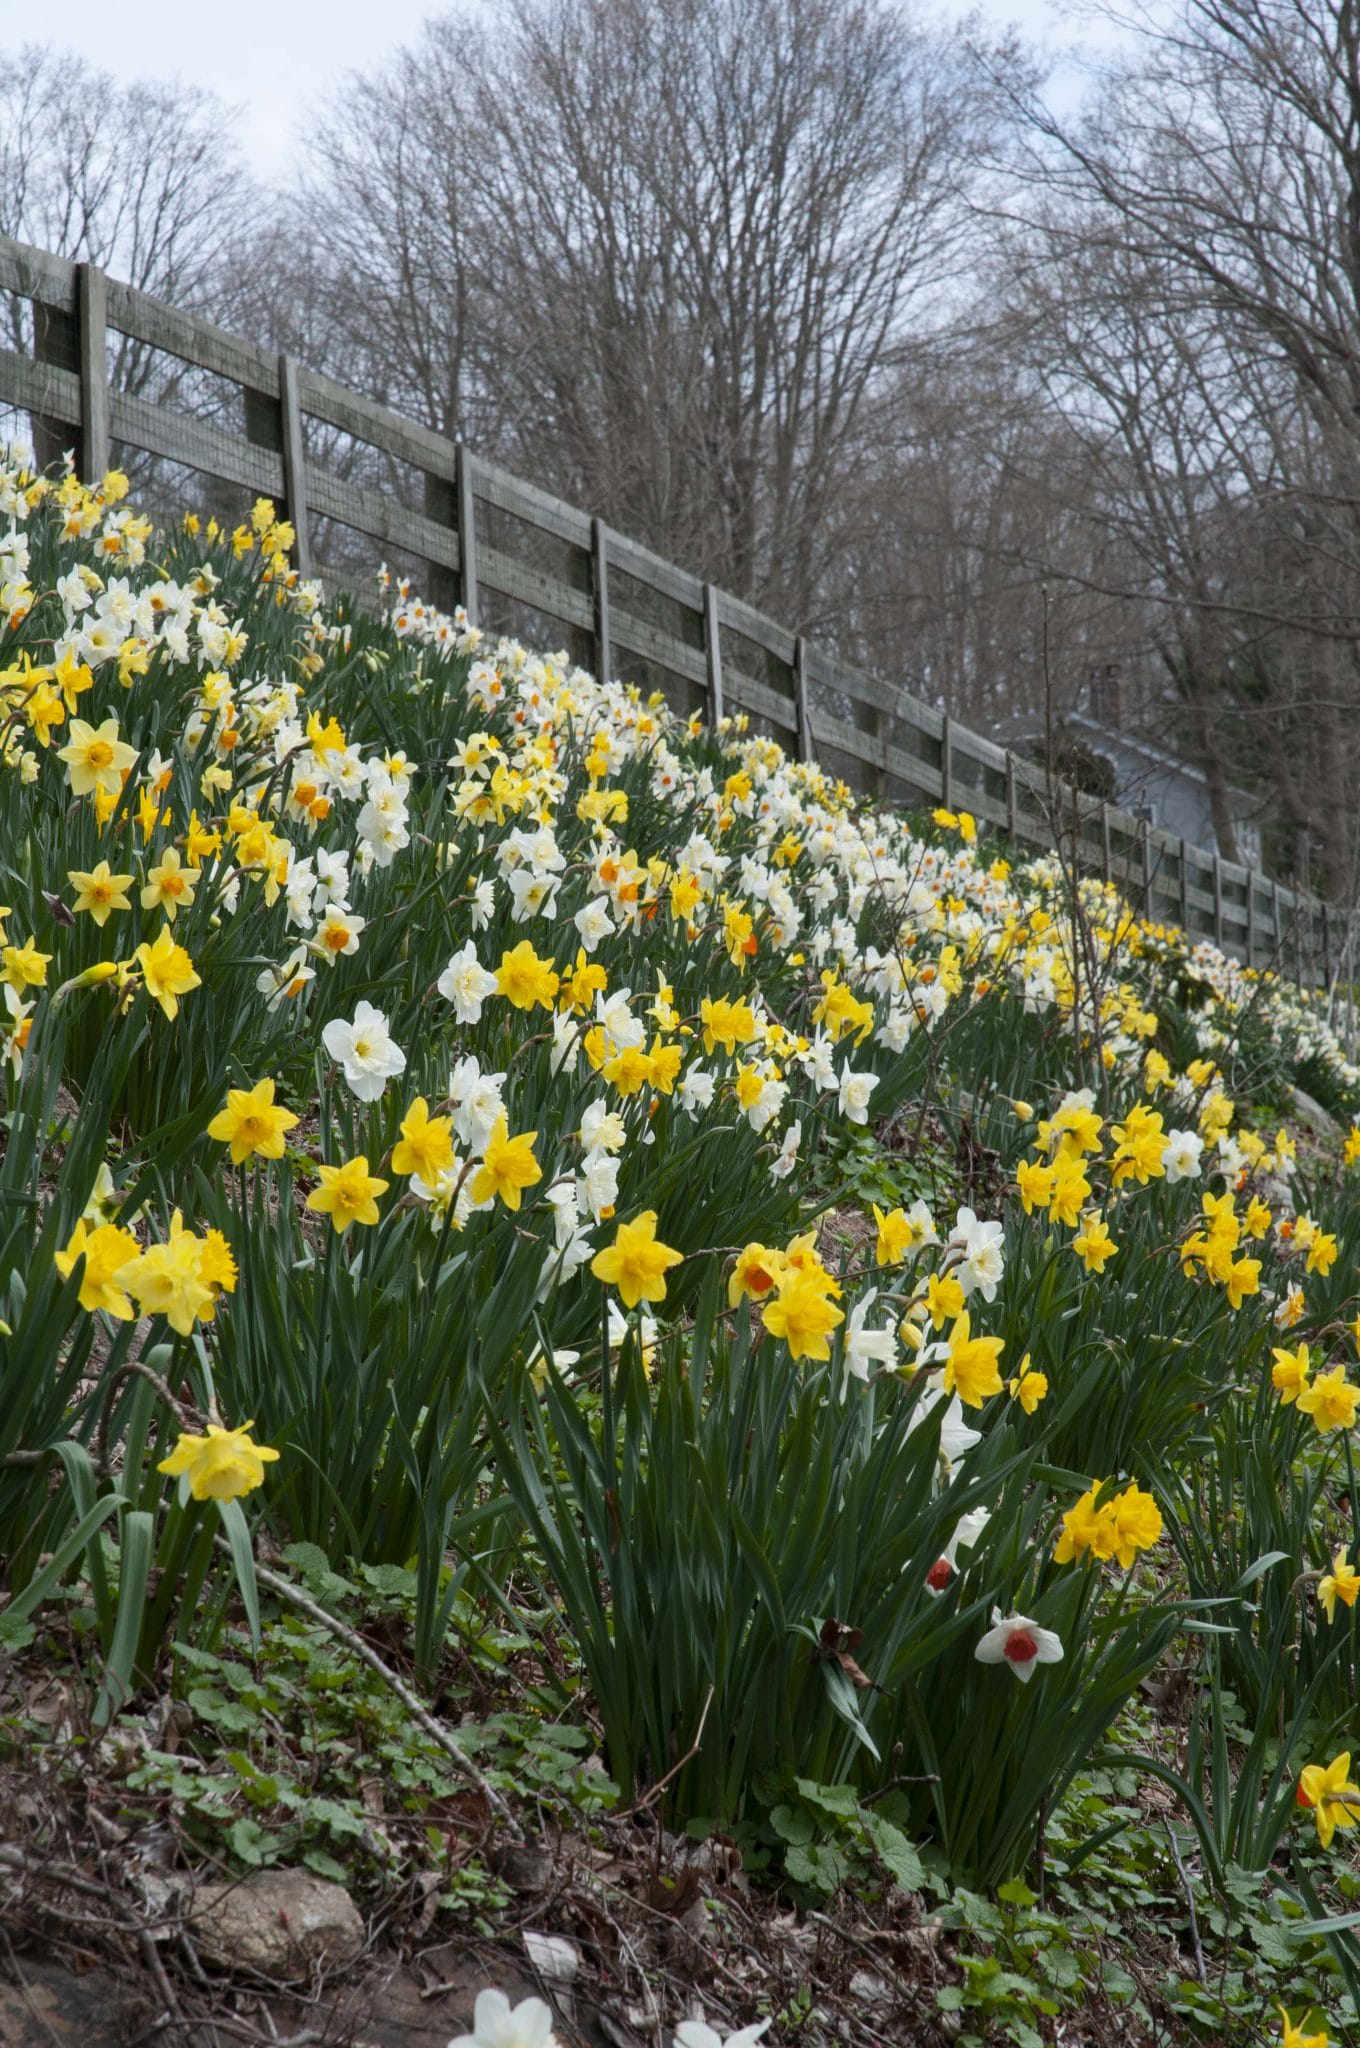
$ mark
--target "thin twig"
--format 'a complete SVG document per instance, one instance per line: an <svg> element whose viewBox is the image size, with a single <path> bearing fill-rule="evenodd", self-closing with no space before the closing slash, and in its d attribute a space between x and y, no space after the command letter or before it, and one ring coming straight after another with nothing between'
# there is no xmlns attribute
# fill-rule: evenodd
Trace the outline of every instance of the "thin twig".
<svg viewBox="0 0 1360 2048"><path fill-rule="evenodd" d="M505 1799L490 1783L483 1772L433 1716L407 1684L384 1661L359 1634L299 1590L291 1581L257 1563L256 1576L264 1585L338 1639L393 1691L426 1735L449 1757L459 1774L468 1779L519 1839L521 1832ZM230 1546L224 1537L215 1538L216 1548L230 1556Z"/></svg>
<svg viewBox="0 0 1360 2048"><path fill-rule="evenodd" d="M631 1807L610 1817L617 1821L629 1819L644 1811L699 1751L707 1718L715 1693L715 1686L711 1684L705 1700L694 1739L690 1748L644 1796Z"/></svg>
<svg viewBox="0 0 1360 2048"><path fill-rule="evenodd" d="M1180 1877L1189 1913L1190 1931L1193 1945L1196 1973L1200 1984L1207 1988L1207 1976L1192 1888L1185 1868L1174 1832L1169 1821L1164 1820L1164 1825L1178 1873Z"/></svg>

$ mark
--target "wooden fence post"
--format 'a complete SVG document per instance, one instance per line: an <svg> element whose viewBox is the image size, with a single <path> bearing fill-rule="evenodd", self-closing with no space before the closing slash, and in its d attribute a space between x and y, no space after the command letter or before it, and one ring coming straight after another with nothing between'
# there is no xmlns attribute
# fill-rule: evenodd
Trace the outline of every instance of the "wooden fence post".
<svg viewBox="0 0 1360 2048"><path fill-rule="evenodd" d="M1329 991L1331 986L1331 944L1329 907L1325 899L1321 905L1322 938L1323 946L1323 984Z"/></svg>
<svg viewBox="0 0 1360 2048"><path fill-rule="evenodd" d="M725 716L722 669L721 632L716 586L706 582L703 587L703 616L705 656L710 728L716 732Z"/></svg>
<svg viewBox="0 0 1360 2048"><path fill-rule="evenodd" d="M1017 793L1014 755L1012 750L1007 747L1005 757L1005 797L1007 822L1006 827L1008 838L1014 841L1017 836Z"/></svg>
<svg viewBox="0 0 1360 2048"><path fill-rule="evenodd" d="M801 760L809 762L815 758L808 692L807 663L807 648L805 638L799 634L795 640L793 674L798 755Z"/></svg>
<svg viewBox="0 0 1360 2048"><path fill-rule="evenodd" d="M1283 928L1280 885L1278 879L1272 879L1271 886L1273 925L1273 941L1272 958L1277 972L1282 958Z"/></svg>
<svg viewBox="0 0 1360 2048"><path fill-rule="evenodd" d="M81 425L78 446L78 474L88 486L100 481L111 465L110 451L107 333L107 286L104 272L97 266L84 262L77 267L77 307L79 327L79 369L81 393Z"/></svg>
<svg viewBox="0 0 1360 2048"><path fill-rule="evenodd" d="M608 682L613 663L611 643L607 548L607 528L599 518L591 518L592 605L595 652L596 679L602 685Z"/></svg>
<svg viewBox="0 0 1360 2048"><path fill-rule="evenodd" d="M1213 856L1214 926L1215 944L1221 948L1223 943L1223 905L1221 856L1216 849Z"/></svg>
<svg viewBox="0 0 1360 2048"><path fill-rule="evenodd" d="M455 449L455 512L459 549L459 600L470 626L477 627L479 606L473 457L463 442L459 442Z"/></svg>
<svg viewBox="0 0 1360 2048"><path fill-rule="evenodd" d="M1248 865L1247 872L1247 893L1246 898L1247 920L1246 945L1246 963L1249 968L1253 968L1255 964L1255 913L1256 871Z"/></svg>
<svg viewBox="0 0 1360 2048"><path fill-rule="evenodd" d="M1180 897L1180 912L1182 929L1188 937L1190 932L1189 880L1187 843L1183 837L1179 841Z"/></svg>
<svg viewBox="0 0 1360 2048"><path fill-rule="evenodd" d="M81 366L80 334L78 313L34 298L33 302L34 356L37 362L79 373ZM74 447L79 455L79 430L74 423L35 411L30 417L37 470L43 471L62 460L68 448Z"/></svg>
<svg viewBox="0 0 1360 2048"><path fill-rule="evenodd" d="M306 578L311 575L312 567L306 482L306 460L299 387L298 367L294 359L282 352L279 357L279 370L284 486L284 509L295 534L294 556L299 575Z"/></svg>
<svg viewBox="0 0 1360 2048"><path fill-rule="evenodd" d="M1102 878L1107 884L1111 880L1112 860L1110 830L1110 805L1102 799L1101 806L1102 870Z"/></svg>
<svg viewBox="0 0 1360 2048"><path fill-rule="evenodd" d="M953 811L952 734L952 721L949 713L945 711L942 715L941 736L941 800L943 809Z"/></svg>
<svg viewBox="0 0 1360 2048"><path fill-rule="evenodd" d="M1302 932L1302 899L1297 884L1293 891L1293 922L1295 965L1295 979L1298 985L1302 986L1304 982Z"/></svg>
<svg viewBox="0 0 1360 2048"><path fill-rule="evenodd" d="M1150 919L1152 914L1152 893L1153 865L1150 822L1145 816L1140 822L1141 828L1140 832L1142 856L1143 884L1143 916Z"/></svg>

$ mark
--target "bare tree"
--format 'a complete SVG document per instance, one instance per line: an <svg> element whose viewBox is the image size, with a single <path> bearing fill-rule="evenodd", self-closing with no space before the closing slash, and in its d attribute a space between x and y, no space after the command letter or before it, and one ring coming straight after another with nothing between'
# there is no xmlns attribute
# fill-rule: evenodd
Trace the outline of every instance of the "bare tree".
<svg viewBox="0 0 1360 2048"><path fill-rule="evenodd" d="M943 287L962 245L984 114L955 42L918 27L900 0L508 0L485 32L464 13L443 17L378 81L356 78L319 130L307 189L290 228L288 262L308 262L330 307L331 365L447 432L460 432L667 555L804 624L827 585L835 505L871 444L872 408L889 366L947 311Z"/></svg>
<svg viewBox="0 0 1360 2048"><path fill-rule="evenodd" d="M1067 123L1021 92L1032 144L1022 167L1031 198L1021 211L1027 247L1012 302L1049 358L1041 384L1102 454L1106 480L1097 509L1132 538L1144 561L1137 593L1163 606L1163 664L1181 710L1175 721L1214 778L1245 763L1292 825L1323 848L1324 880L1348 892L1356 858L1348 793L1360 760L1356 738L1360 691L1360 84L1356 0L1182 0L1171 15L1139 14L1136 43L1108 63L1083 117Z"/></svg>
<svg viewBox="0 0 1360 2048"><path fill-rule="evenodd" d="M192 85L151 80L122 85L78 56L27 43L16 51L0 52L0 233L74 260L96 263L142 289L220 319L232 317L232 253L251 194L230 129L230 114L212 94ZM185 371L122 337L110 375L123 390L180 394L183 402L210 412L222 397L196 388ZM43 315L14 294L2 309L12 346L45 355L54 344ZM45 462L59 453L65 434L35 421L39 457Z"/></svg>
<svg viewBox="0 0 1360 2048"><path fill-rule="evenodd" d="M211 308L218 305L226 255L242 213L243 173L226 110L212 94L192 85L145 79L125 87L78 56L27 43L16 51L0 52L0 232L64 256L110 266L121 278L162 297Z"/></svg>

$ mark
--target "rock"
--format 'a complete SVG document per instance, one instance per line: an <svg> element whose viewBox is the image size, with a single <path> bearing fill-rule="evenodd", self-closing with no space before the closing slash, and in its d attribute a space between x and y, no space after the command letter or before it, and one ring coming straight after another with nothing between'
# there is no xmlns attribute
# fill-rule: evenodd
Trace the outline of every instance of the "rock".
<svg viewBox="0 0 1360 2048"><path fill-rule="evenodd" d="M1315 1133L1322 1137L1340 1136L1341 1128L1334 1117L1306 1091L1296 1085L1290 1087L1289 1094L1294 1110L1301 1120L1312 1128Z"/></svg>
<svg viewBox="0 0 1360 2048"><path fill-rule="evenodd" d="M304 1869L280 1868L258 1872L234 1884L200 1885L194 1896L191 1918L195 1937L219 1961L244 1966L274 1978L293 1979L307 1976L313 1966L323 1961L333 1968L356 1960L364 1946L366 1929L346 1889Z"/></svg>

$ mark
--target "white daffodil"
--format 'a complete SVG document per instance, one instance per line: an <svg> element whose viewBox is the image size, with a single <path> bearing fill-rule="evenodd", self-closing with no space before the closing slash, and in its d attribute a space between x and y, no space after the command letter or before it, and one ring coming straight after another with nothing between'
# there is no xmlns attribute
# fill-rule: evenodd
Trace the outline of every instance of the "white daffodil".
<svg viewBox="0 0 1360 2048"><path fill-rule="evenodd" d="M975 1646L975 1658L983 1663L1007 1663L1021 1683L1027 1683L1038 1665L1055 1663L1062 1660L1064 1653L1060 1637L1017 1612L1004 1617L998 1608L992 1608L993 1626Z"/></svg>
<svg viewBox="0 0 1360 2048"><path fill-rule="evenodd" d="M353 1020L333 1019L322 1029L322 1042L331 1059L340 1065L350 1090L360 1101L376 1101L382 1096L388 1081L405 1070L406 1056L392 1038L384 1013L366 1001L359 1001Z"/></svg>
<svg viewBox="0 0 1360 2048"><path fill-rule="evenodd" d="M878 1083L878 1077L868 1070L854 1071L847 1064L842 1071L839 1082L838 1105L841 1112L849 1121L859 1124L867 1124L869 1100Z"/></svg>
<svg viewBox="0 0 1360 2048"><path fill-rule="evenodd" d="M547 2004L537 1997L528 1998L512 2008L506 1995L498 1989L487 1989L478 1994L474 2008L473 2031L453 2038L447 2048L559 2048L552 2026L552 2013Z"/></svg>
<svg viewBox="0 0 1360 2048"><path fill-rule="evenodd" d="M841 1397L845 1397L851 1376L867 1382L872 1365L890 1366L896 1359L897 1336L895 1327L890 1325L878 1330L865 1329L865 1320L877 1297L877 1289L869 1289L852 1310L847 1328L844 1350L845 1379L842 1384Z"/></svg>
<svg viewBox="0 0 1360 2048"><path fill-rule="evenodd" d="M496 976L480 965L473 941L468 940L460 951L454 955L437 980L436 987L439 994L454 1005L456 1022L475 1026L480 1021L483 1003L497 988Z"/></svg>

